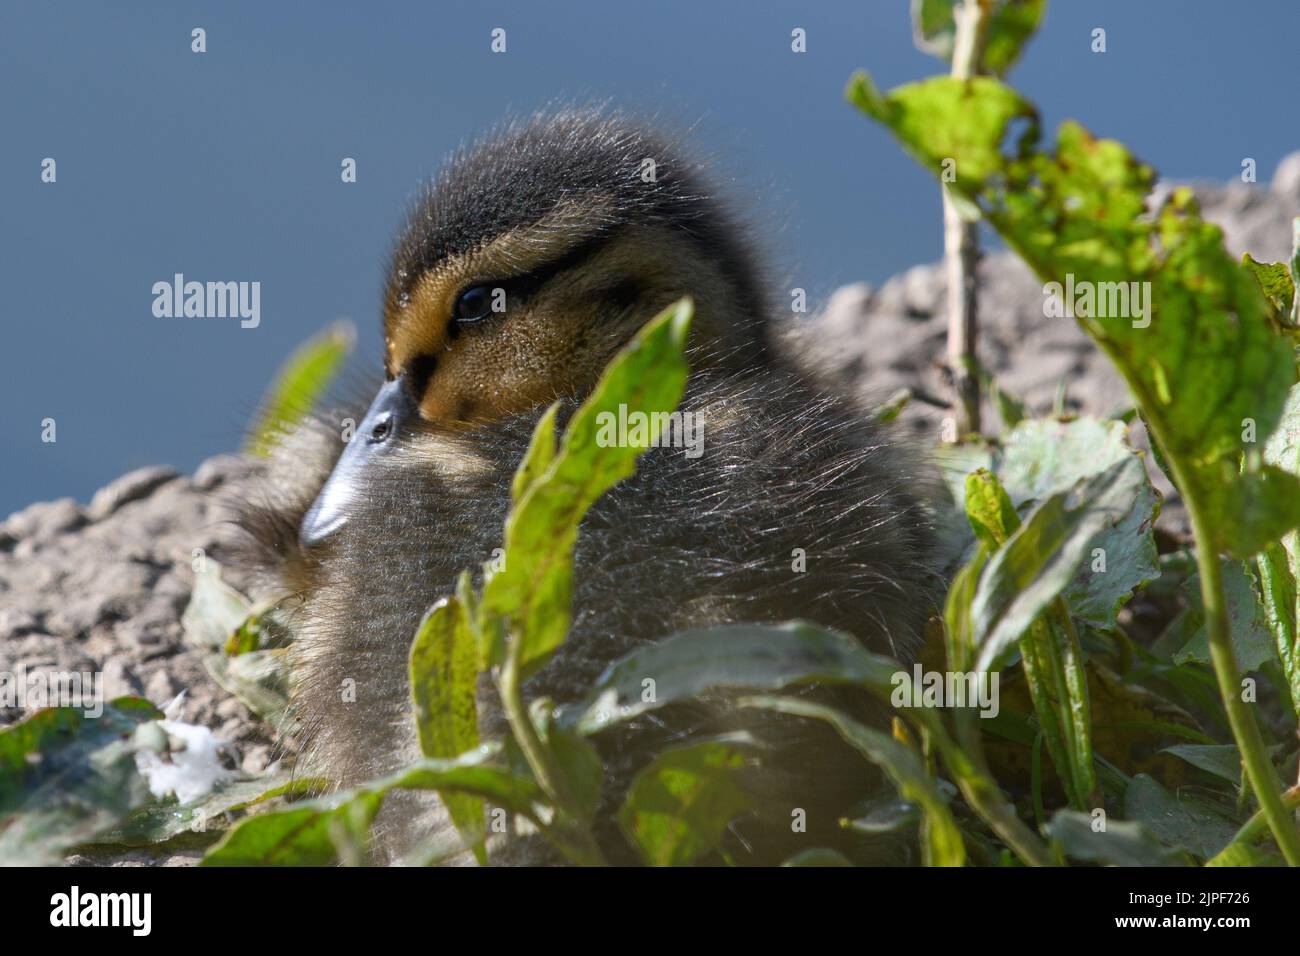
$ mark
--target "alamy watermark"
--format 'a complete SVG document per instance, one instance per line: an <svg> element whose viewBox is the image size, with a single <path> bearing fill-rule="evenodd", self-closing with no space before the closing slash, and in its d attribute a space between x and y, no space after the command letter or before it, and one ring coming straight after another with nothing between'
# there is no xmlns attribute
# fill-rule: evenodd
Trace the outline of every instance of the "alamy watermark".
<svg viewBox="0 0 1300 956"><path fill-rule="evenodd" d="M256 328L260 323L260 281L199 282L186 281L182 273L176 273L172 282L160 281L153 283L153 316L161 318L184 317L209 318L241 318L241 328Z"/></svg>
<svg viewBox="0 0 1300 956"><path fill-rule="evenodd" d="M1151 285L1149 281L1107 282L1076 281L1073 273L1067 273L1064 286L1058 282L1048 282L1043 287L1045 317L1121 318L1132 319L1132 328L1147 328L1151 322Z"/></svg>
<svg viewBox="0 0 1300 956"><path fill-rule="evenodd" d="M98 671L73 672L38 669L30 671L21 663L15 671L0 671L0 709L36 710L51 707L69 707L81 710L85 717L93 719L101 716L104 708L103 673Z"/></svg>
<svg viewBox="0 0 1300 956"><path fill-rule="evenodd" d="M896 671L891 678L894 689L891 695L891 704L896 708L940 707L947 708L978 707L981 718L995 718L1000 711L999 694L999 674L995 672L924 671L918 662L910 674L906 671Z"/></svg>
<svg viewBox="0 0 1300 956"><path fill-rule="evenodd" d="M703 423L693 412L655 412L629 411L625 404L619 404L617 413L608 411L598 413L596 442L599 447L668 447L685 449L685 457L692 459L699 458L704 452Z"/></svg>

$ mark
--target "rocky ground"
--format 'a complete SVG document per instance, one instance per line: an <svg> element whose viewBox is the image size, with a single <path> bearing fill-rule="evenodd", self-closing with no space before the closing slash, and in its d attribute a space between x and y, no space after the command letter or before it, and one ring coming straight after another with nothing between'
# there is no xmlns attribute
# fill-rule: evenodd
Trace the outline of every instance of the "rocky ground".
<svg viewBox="0 0 1300 956"><path fill-rule="evenodd" d="M102 671L105 697L139 693L160 706L185 690L182 719L210 727L232 744L235 761L248 773L259 773L272 757L272 739L246 709L208 677L199 650L183 641L180 618L189 598L195 549L222 562L221 494L229 492L250 466L231 456L217 456L188 477L161 466L124 475L82 505L70 499L33 504L0 524L0 670ZM936 396L945 394L939 364L943 354L945 285L941 265L918 266L875 289L865 284L842 288L805 330L821 362L843 385L878 400L903 387ZM1009 253L987 255L980 268L981 361L1005 388L1040 413L1051 409L1063 385L1067 409L1105 414L1125 404L1124 388L1103 358L1069 319L1044 319L1042 285ZM1233 253L1248 251L1261 260L1284 260L1291 245L1291 217L1300 214L1300 155L1284 160L1271 186L1207 186L1198 189L1207 216L1223 225ZM927 443L935 441L941 410L913 400L900 427ZM244 584L236 568L227 566L226 579L238 589ZM20 711L0 709L0 725L19 718ZM996 414L990 407L987 420L996 426Z"/></svg>
<svg viewBox="0 0 1300 956"><path fill-rule="evenodd" d="M200 651L184 642L179 618L188 603L193 579L190 566L200 551L206 558L222 561L221 492L250 468L235 456L218 456L204 463L190 478L164 466L133 471L101 489L85 507L69 498L35 504L9 517L0 528L0 671L102 673L105 700L127 694L142 695L161 707L185 690L181 718L210 727L231 744L236 761L247 773L261 772L271 758L271 741L245 708L212 681L202 664ZM21 717L20 710L0 708L0 724ZM237 587L242 583L235 567L225 575Z"/></svg>

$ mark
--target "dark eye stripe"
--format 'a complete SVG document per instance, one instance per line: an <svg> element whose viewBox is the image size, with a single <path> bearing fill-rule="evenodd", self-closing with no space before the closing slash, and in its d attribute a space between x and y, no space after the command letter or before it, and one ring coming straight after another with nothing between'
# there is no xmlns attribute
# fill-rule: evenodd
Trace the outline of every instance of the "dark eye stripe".
<svg viewBox="0 0 1300 956"><path fill-rule="evenodd" d="M405 371L409 392L414 401L418 404L422 399L425 391L437 365L437 357L429 355L419 355L408 361Z"/></svg>
<svg viewBox="0 0 1300 956"><path fill-rule="evenodd" d="M462 291L456 302L473 288L485 288L491 294L497 288L505 288L507 305L519 302L532 296L544 285L558 274L572 268L590 257L594 252L613 238L617 230L610 230L587 238L568 250L559 258L543 264L527 272L518 274L504 279L481 282Z"/></svg>

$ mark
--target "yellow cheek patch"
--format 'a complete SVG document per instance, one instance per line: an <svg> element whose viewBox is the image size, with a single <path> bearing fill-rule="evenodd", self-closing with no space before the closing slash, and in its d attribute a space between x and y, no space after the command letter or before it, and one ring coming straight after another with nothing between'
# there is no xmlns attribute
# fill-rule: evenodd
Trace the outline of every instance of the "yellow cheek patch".
<svg viewBox="0 0 1300 956"><path fill-rule="evenodd" d="M394 375L418 355L439 355L449 345L448 327L456 297L468 286L522 275L556 260L595 234L607 220L605 201L587 202L580 207L572 201L563 201L542 221L504 233L473 251L444 259L420 277L413 288L385 318L386 368Z"/></svg>

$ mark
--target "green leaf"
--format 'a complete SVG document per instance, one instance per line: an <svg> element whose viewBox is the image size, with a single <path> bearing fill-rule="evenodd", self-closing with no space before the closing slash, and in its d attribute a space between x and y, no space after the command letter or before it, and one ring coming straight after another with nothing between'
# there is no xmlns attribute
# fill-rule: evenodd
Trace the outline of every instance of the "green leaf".
<svg viewBox="0 0 1300 956"><path fill-rule="evenodd" d="M244 818L205 856L202 865L329 865L339 861L344 850L365 847L365 832L389 790L401 789L463 792L478 795L509 811L535 820L546 799L534 781L505 768L488 763L501 753L501 747L493 743L451 760L424 758L408 768L360 787Z"/></svg>
<svg viewBox="0 0 1300 956"><path fill-rule="evenodd" d="M340 861L343 841L364 846L370 825L383 803L383 793L364 790L356 793L349 791L312 801L308 801L277 812L261 814L248 818L230 832L204 856L201 866L328 866ZM340 841L340 828L346 839Z"/></svg>
<svg viewBox="0 0 1300 956"><path fill-rule="evenodd" d="M512 502L517 505L538 479L553 463L556 451L555 435L559 404L549 407L533 430L529 448L515 474L512 483Z"/></svg>
<svg viewBox="0 0 1300 956"><path fill-rule="evenodd" d="M554 427L554 415L549 414L539 421L525 464L525 477L516 481L516 491L528 485L507 520L505 534L506 569L489 576L483 592L483 615L508 620L511 632L523 643L519 658L526 674L540 666L566 637L571 617L572 585L572 552L580 521L593 503L608 489L634 472L637 458L655 441L666 414L674 410L683 393L688 372L684 351L692 313L690 300L682 300L651 321L607 368L593 392L569 422L559 452L539 474L537 469L548 458L546 430ZM626 444L608 443L608 419L618 420L621 407L630 419L634 413L647 414L652 426L639 434L630 428Z"/></svg>
<svg viewBox="0 0 1300 956"><path fill-rule="evenodd" d="M562 709L561 723L587 735L633 718L671 702L719 689L777 690L811 682L862 685L888 700L893 675L899 671L898 663L866 651L854 638L802 622L791 622L779 625L739 624L681 632L631 652L604 672L584 702Z"/></svg>
<svg viewBox="0 0 1300 956"><path fill-rule="evenodd" d="M1241 758L1237 747L1232 744L1218 745L1180 744L1164 748L1161 752L1172 754L1179 757L1195 767L1226 780L1236 787L1241 782L1243 769Z"/></svg>
<svg viewBox="0 0 1300 956"><path fill-rule="evenodd" d="M1190 190L1175 190L1153 217L1143 213L1155 174L1117 142L1095 139L1076 123L1062 124L1054 153L1037 149L1038 131L1034 123L1010 150L1001 150L1013 120L1032 117L1031 106L996 80L981 78L965 83L942 77L881 94L861 75L849 90L856 104L890 128L922 165L938 173L942 158L956 159L956 181L948 186L978 206L986 219L1057 295L1070 299L1070 311L1122 372L1185 497L1194 505L1210 538L1201 545L1247 557L1300 523L1300 479L1250 462L1238 478L1246 421L1266 437L1279 422L1286 393L1296 379L1294 349L1270 327L1269 306L1254 279L1224 251L1221 229L1202 220Z"/></svg>
<svg viewBox="0 0 1300 956"><path fill-rule="evenodd" d="M1051 495L1034 509L1001 550L986 564L971 604L971 617L979 650L976 670L991 669L995 661L1064 590L1097 533L1117 523L1128 513L1145 477L1139 460L1128 457L1101 474L1080 481L1070 493Z"/></svg>
<svg viewBox="0 0 1300 956"><path fill-rule="evenodd" d="M974 625L971 618L971 606L978 582L987 563L988 555L987 549L980 547L968 563L959 569L949 586L944 612L946 661L951 669L963 671L970 670L976 651Z"/></svg>
<svg viewBox="0 0 1300 956"><path fill-rule="evenodd" d="M882 794L855 807L851 818L841 821L844 827L854 832L873 836L896 832L903 829L917 825L920 819L920 811L914 804L891 795Z"/></svg>
<svg viewBox="0 0 1300 956"><path fill-rule="evenodd" d="M942 454L942 464L950 488L982 468L993 472L1017 513L1055 493L1067 492L1081 479L1096 475L1128 458L1140 457L1127 443L1124 423L1084 417L1067 421L1047 419L1023 421L1005 436L1002 449L995 453L983 448L961 455L948 448ZM1114 630L1118 613L1135 589L1160 575L1153 530L1158 508L1158 495L1145 475L1128 514L1118 523L1101 531L1093 542L1093 549L1101 549L1105 559L1105 571L1093 571L1094 561L1084 561L1062 595L1073 617L1099 630ZM955 500L965 501L962 493Z"/></svg>
<svg viewBox="0 0 1300 956"><path fill-rule="evenodd" d="M965 501L967 517L976 536L986 547L990 554L996 552L1020 526L1020 519L1008 495L996 477L986 469L980 468L967 477Z"/></svg>
<svg viewBox="0 0 1300 956"><path fill-rule="evenodd" d="M214 681L245 704L248 708L273 726L278 727L287 715L289 704L289 674L286 648L248 651L232 658L223 653L208 654L203 657L204 664Z"/></svg>
<svg viewBox="0 0 1300 956"><path fill-rule="evenodd" d="M1225 848L1217 855L1204 864L1208 867L1279 867L1287 865L1279 854L1269 852L1249 844L1235 843Z"/></svg>
<svg viewBox="0 0 1300 956"><path fill-rule="evenodd" d="M580 735L555 720L553 702L548 698L537 698L529 706L531 721L537 730L539 738L552 754L556 769L563 778L565 790L573 804L568 808L575 814L577 825L589 826L594 819L599 805L605 775L603 765L595 748ZM518 758L526 764L522 752Z"/></svg>
<svg viewBox="0 0 1300 956"><path fill-rule="evenodd" d="M263 637L259 617L255 614L250 614L234 631L227 640L223 648L224 653L228 656L237 656L255 651L260 648Z"/></svg>
<svg viewBox="0 0 1300 956"><path fill-rule="evenodd" d="M945 799L924 767L917 753L888 734L869 727L835 709L802 699L774 697L747 698L745 704L784 713L823 720L831 725L845 741L882 769L894 783L903 799L915 804L923 811L922 841L929 866L963 866L965 861L965 849L962 837Z"/></svg>
<svg viewBox="0 0 1300 956"><path fill-rule="evenodd" d="M1124 797L1124 816L1141 823L1165 843L1185 848L1201 858L1213 857L1234 839L1238 826L1204 801L1189 795L1174 796L1147 774L1138 774L1129 784Z"/></svg>
<svg viewBox="0 0 1300 956"><path fill-rule="evenodd" d="M1274 659L1275 653L1271 635L1266 626L1262 609L1256 598L1251 579L1239 561L1222 560L1221 570L1234 656L1238 666L1244 671L1258 670L1262 664ZM1171 632L1189 635L1186 642L1173 656L1173 663L1181 664L1191 661L1206 663L1210 662L1208 636L1201 596L1199 573L1185 580L1182 589L1188 607L1170 624Z"/></svg>
<svg viewBox="0 0 1300 956"><path fill-rule="evenodd" d="M293 769L281 769L269 778L262 777L217 785L213 793L201 800L190 804L179 804L172 800L150 804L140 809L120 827L100 835L92 842L103 845L138 846L163 843L175 838L192 834L210 834L209 840L215 840L237 814L281 798L290 801L319 792L326 787L324 778L295 776Z"/></svg>
<svg viewBox="0 0 1300 956"><path fill-rule="evenodd" d="M1295 294L1295 288L1291 275L1291 267L1286 263L1262 263L1254 259L1248 252L1242 255L1242 265L1255 280L1272 308L1274 318L1280 327L1290 326Z"/></svg>
<svg viewBox="0 0 1300 956"><path fill-rule="evenodd" d="M546 796L532 778L506 767L486 763L502 749L496 744L485 744L472 753L464 754L453 760L426 758L395 774L367 786L384 792L394 788L400 789L448 791L454 790L478 795L500 807L531 818L536 816L539 807L546 804Z"/></svg>
<svg viewBox="0 0 1300 956"><path fill-rule="evenodd" d="M426 757L452 758L478 747L479 739L476 694L478 670L476 641L464 607L457 597L443 598L427 614L418 629L411 648L409 661L410 683L418 733L422 752ZM467 846L472 847L481 865L486 865L484 805L480 797L464 793L447 792L439 794ZM461 589L468 587L468 574L462 574Z"/></svg>
<svg viewBox="0 0 1300 956"><path fill-rule="evenodd" d="M1291 530L1277 543L1270 544L1257 557L1257 570L1263 610L1289 688L1293 706L1300 710L1300 586L1300 535ZM1294 475L1300 475L1300 385L1290 389L1284 408L1282 422L1268 440L1264 450L1264 462L1284 469ZM1292 264L1294 269L1300 257L1299 249Z"/></svg>
<svg viewBox="0 0 1300 956"><path fill-rule="evenodd" d="M150 704L139 698L123 697L108 703L99 717L86 717L81 709L68 707L46 708L0 732L0 859L9 865L54 865L71 847L91 841L96 835L117 826L149 799L149 792L134 763L136 728L163 715Z"/></svg>
<svg viewBox="0 0 1300 956"><path fill-rule="evenodd" d="M1004 166L999 144L1012 120L1038 121L1033 105L1013 90L992 78L978 77L962 82L940 77L901 87L884 96L865 72L859 71L851 78L846 94L850 102L892 130L905 148L918 162L940 176L944 159L956 159L954 185L964 187L958 191L970 194Z"/></svg>
<svg viewBox="0 0 1300 956"><path fill-rule="evenodd" d="M252 611L251 602L221 579L221 564L206 557L195 575L195 583L181 621L186 640L196 646L212 650L224 650L228 642L244 623Z"/></svg>
<svg viewBox="0 0 1300 956"><path fill-rule="evenodd" d="M745 757L735 748L716 741L667 750L636 776L618 816L619 824L647 864L654 866L687 866L718 848L730 822L750 806L750 799L736 780L736 772L745 766Z"/></svg>
<svg viewBox="0 0 1300 956"><path fill-rule="evenodd" d="M1046 0L995 0L986 30L985 47L979 63L981 70L1000 76L1005 74L1019 58L1024 46L1037 30L1045 12ZM914 37L917 47L947 62L951 62L955 38L954 8L964 0L912 0L912 14Z"/></svg>
<svg viewBox="0 0 1300 956"><path fill-rule="evenodd" d="M1094 830L1094 819L1087 814L1070 810L1061 810L1056 813L1045 828L1047 835L1057 842L1068 856L1077 860L1121 866L1151 867L1184 866L1187 862L1185 855L1160 843L1147 828L1136 822L1106 821L1104 831Z"/></svg>
<svg viewBox="0 0 1300 956"><path fill-rule="evenodd" d="M266 456L285 434L293 429L311 409L328 388L342 363L351 352L355 339L355 331L350 322L342 321L333 325L298 348L281 368L263 401L261 410L246 442L245 452L257 456Z"/></svg>
<svg viewBox="0 0 1300 956"><path fill-rule="evenodd" d="M1073 487L1080 479L1096 475L1126 459L1141 459L1127 442L1125 426L1120 422L1083 417L1069 421L1037 420L1023 422L1008 434L994 468L1017 509ZM1158 496L1144 472L1130 510L1121 521L1102 530L1092 543L1105 553L1105 572L1091 570L1093 562L1084 561L1063 595L1073 617L1101 630L1115 629L1118 612L1135 589L1160 575L1153 530L1158 510Z"/></svg>

